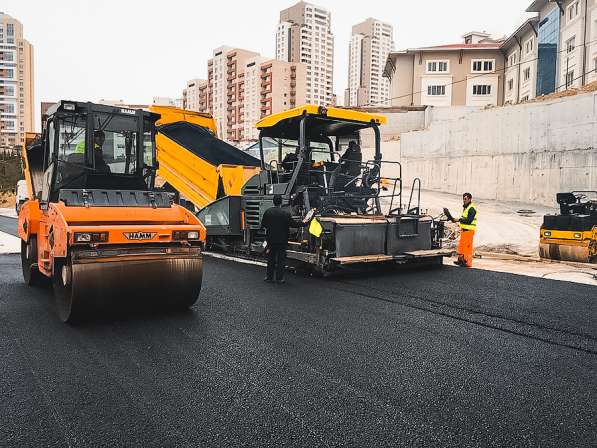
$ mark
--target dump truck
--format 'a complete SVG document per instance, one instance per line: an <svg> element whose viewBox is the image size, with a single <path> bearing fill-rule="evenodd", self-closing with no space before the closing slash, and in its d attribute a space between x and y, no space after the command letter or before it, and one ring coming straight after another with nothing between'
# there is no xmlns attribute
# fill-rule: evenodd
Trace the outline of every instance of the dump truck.
<svg viewBox="0 0 597 448"><path fill-rule="evenodd" d="M408 202L403 199L402 169L399 162L383 160L379 127L386 122L385 116L346 109L306 105L263 118L257 125L259 132L259 160L218 139L212 117L205 115L188 120L183 112L171 109L171 115L163 114L164 120L157 123L157 150L161 176L196 206L197 215L207 229L207 247L245 257L263 256L265 249L265 232L261 225L264 212L273 205L273 195L282 195L283 203L296 219L304 219L307 214L312 215L323 229L319 236L305 228L292 233L289 243L288 258L291 263L325 275L352 266L382 263L420 263L441 265L443 257L451 252L441 248L443 223L422 212L420 201L420 181L415 179ZM361 145L364 132L373 139L374 152L370 160L347 160L340 155L351 145Z"/></svg>
<svg viewBox="0 0 597 448"><path fill-rule="evenodd" d="M585 262L597 262L597 191L575 191L559 193L555 196L560 209L560 214L545 214L540 231L539 253L541 258L566 261Z"/></svg>
<svg viewBox="0 0 597 448"><path fill-rule="evenodd" d="M170 194L155 188L155 176L157 168L155 149L156 123L160 116L146 111L74 101L61 101L47 110L41 135L27 134L22 154L28 198L18 213L18 230L21 240L22 271L25 282L30 285L42 283L47 279L52 283L59 317L66 322L78 320L107 305L132 302L142 305L151 303L172 308L186 308L192 306L198 298L202 282L202 251L206 238L206 229L193 213L174 203Z"/></svg>

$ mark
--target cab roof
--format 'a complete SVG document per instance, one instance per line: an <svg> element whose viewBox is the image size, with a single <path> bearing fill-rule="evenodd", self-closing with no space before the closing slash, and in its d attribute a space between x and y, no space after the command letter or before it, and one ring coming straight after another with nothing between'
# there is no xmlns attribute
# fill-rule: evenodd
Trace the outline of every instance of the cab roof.
<svg viewBox="0 0 597 448"><path fill-rule="evenodd" d="M333 107L325 107L309 104L265 117L256 123L256 127L261 130L261 135L267 137L293 139L297 141L299 134L300 122L303 116L308 116L307 128L307 138L313 141L325 141L326 137L349 135L366 128L387 123L387 118L383 115L363 112Z"/></svg>
<svg viewBox="0 0 597 448"><path fill-rule="evenodd" d="M155 120L159 118L159 116L151 112L140 109L133 109L125 107L77 101L62 100L52 105L46 112L44 116L50 116L55 114L58 112L83 112L88 110L89 106L93 112L128 115L136 115L137 111L141 110L143 116L151 118Z"/></svg>

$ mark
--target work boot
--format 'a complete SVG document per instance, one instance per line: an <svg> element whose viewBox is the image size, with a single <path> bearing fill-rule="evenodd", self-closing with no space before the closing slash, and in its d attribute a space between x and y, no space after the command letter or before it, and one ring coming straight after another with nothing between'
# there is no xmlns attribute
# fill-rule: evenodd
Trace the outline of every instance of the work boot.
<svg viewBox="0 0 597 448"><path fill-rule="evenodd" d="M264 280L265 282L270 283L274 283L274 280L271 278L265 277Z"/></svg>
<svg viewBox="0 0 597 448"><path fill-rule="evenodd" d="M453 262L456 265L462 267L466 266L466 265L463 261L457 260Z"/></svg>

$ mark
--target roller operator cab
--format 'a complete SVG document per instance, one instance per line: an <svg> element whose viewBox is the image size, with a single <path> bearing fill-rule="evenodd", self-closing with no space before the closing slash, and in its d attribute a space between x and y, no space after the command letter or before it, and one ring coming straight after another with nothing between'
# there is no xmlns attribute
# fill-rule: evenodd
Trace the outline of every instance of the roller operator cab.
<svg viewBox="0 0 597 448"><path fill-rule="evenodd" d="M385 116L344 109L307 105L267 117L258 122L261 171L245 183L239 196L229 196L221 198L201 210L198 215L207 228L209 245L225 250L256 254L263 253L265 236L261 223L264 212L273 205L273 195L282 195L283 203L296 219L303 219L310 210L316 209L316 219L323 229L319 234L303 227L292 234L287 257L294 262L310 266L323 274L352 265L371 263L426 263L439 264L447 253L441 249L442 224L423 214L420 207L420 181L415 181L408 203L402 197L402 176L400 163L383 160L379 126L386 122Z"/></svg>
<svg viewBox="0 0 597 448"><path fill-rule="evenodd" d="M52 282L56 298L58 314L65 321L76 320L107 304L127 302L144 305L150 302L173 307L189 307L197 300L202 280L202 246L205 241L205 228L193 214L172 202L170 194L155 190L155 123L159 115L143 111L82 102L62 101L50 108L44 120L42 135L28 135L23 150L23 161L29 199L22 206L19 213L18 228L22 243L21 255L24 280L29 284L41 282L46 276Z"/></svg>

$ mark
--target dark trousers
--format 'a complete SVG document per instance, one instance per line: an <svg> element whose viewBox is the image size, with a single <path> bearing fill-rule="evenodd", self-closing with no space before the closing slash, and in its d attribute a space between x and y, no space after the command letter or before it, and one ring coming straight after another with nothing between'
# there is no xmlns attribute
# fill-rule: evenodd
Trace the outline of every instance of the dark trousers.
<svg viewBox="0 0 597 448"><path fill-rule="evenodd" d="M286 245L272 245L268 246L267 263L267 278L271 280L283 280L284 276L285 267L286 259Z"/></svg>

